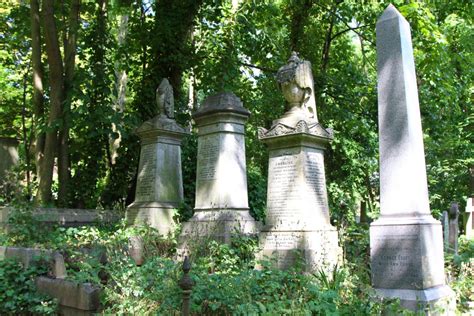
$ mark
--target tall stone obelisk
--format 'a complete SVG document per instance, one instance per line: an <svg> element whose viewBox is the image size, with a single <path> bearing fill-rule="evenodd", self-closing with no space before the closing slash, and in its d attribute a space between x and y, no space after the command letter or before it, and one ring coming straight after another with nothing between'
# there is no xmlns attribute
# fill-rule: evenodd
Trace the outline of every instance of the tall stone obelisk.
<svg viewBox="0 0 474 316"><path fill-rule="evenodd" d="M441 224L431 216L429 204L423 139L413 52L409 24L393 5L389 5L377 22L376 28L377 46L379 136L380 164L380 202L381 214L379 219L371 224L370 233L372 285L380 297L387 298L399 298L403 307L415 310L423 310L427 307L434 308L435 303L440 303L451 296L452 291L445 283L443 245Z"/></svg>

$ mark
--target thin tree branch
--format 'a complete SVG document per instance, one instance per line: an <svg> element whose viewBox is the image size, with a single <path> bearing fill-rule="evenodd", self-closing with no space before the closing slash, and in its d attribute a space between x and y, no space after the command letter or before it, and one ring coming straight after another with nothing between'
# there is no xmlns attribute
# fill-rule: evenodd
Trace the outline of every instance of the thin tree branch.
<svg viewBox="0 0 474 316"><path fill-rule="evenodd" d="M278 71L275 69L273 69L265 67L258 66L251 64L243 62L240 62L241 65L244 66L252 68L258 69L265 72L275 73Z"/></svg>
<svg viewBox="0 0 474 316"><path fill-rule="evenodd" d="M331 37L331 41L332 40L341 35L347 32L352 31L353 31L360 36L355 30L366 27L373 26L376 24L365 24L367 25L363 25L355 27L350 27L339 32L338 32Z"/></svg>

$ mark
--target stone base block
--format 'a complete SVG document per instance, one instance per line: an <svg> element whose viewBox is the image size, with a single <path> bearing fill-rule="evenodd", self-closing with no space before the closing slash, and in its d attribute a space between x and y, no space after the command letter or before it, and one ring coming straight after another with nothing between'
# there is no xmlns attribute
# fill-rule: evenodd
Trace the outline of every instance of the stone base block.
<svg viewBox="0 0 474 316"><path fill-rule="evenodd" d="M402 221L394 222L390 220L379 219L371 224L370 231L370 243L372 284L374 288L391 289L424 290L445 284L443 243L441 225L437 220L430 223L415 223L411 221L405 223Z"/></svg>
<svg viewBox="0 0 474 316"><path fill-rule="evenodd" d="M38 277L36 280L36 285L39 292L58 299L60 307L65 307L69 309L75 310L79 313L88 311L90 312L97 311L100 305L100 288L89 283L80 284L70 281L59 279L52 279L44 277Z"/></svg>
<svg viewBox="0 0 474 316"><path fill-rule="evenodd" d="M207 239L216 240L220 242L229 243L233 234L250 235L257 235L261 225L249 214L248 210L237 210L227 209L225 210L221 210L203 211L197 210L191 219L183 224L181 235L179 239L180 243L180 249L187 249L193 247L192 243L205 241Z"/></svg>
<svg viewBox="0 0 474 316"><path fill-rule="evenodd" d="M400 218L396 219L383 217L371 224L370 229L370 242L372 285L381 298L399 298L402 307L415 311L425 311L430 315L452 315L449 311L451 305L450 300L453 296L453 292L445 283L443 243L441 224L432 218L422 218L417 222L416 218Z"/></svg>
<svg viewBox="0 0 474 316"><path fill-rule="evenodd" d="M383 299L400 299L400 306L406 309L419 312L423 312L427 315L455 315L455 295L449 286L443 285L427 289L421 290L393 289L375 289L377 296Z"/></svg>
<svg viewBox="0 0 474 316"><path fill-rule="evenodd" d="M16 247L10 247L0 246L0 260L4 260L6 258L12 258L21 263L25 269L29 267L32 263L35 258L42 258L48 262L50 274L54 277L60 279L64 279L66 276L66 270L65 265L64 258L59 252L51 250L45 249L28 248Z"/></svg>
<svg viewBox="0 0 474 316"><path fill-rule="evenodd" d="M177 213L176 207L140 207L130 206L127 210L126 217L127 221L130 225L141 224L147 224L152 227L158 230L161 235L167 236L174 233L177 227L176 223L174 219Z"/></svg>
<svg viewBox="0 0 474 316"><path fill-rule="evenodd" d="M299 257L304 260L305 268L306 272L324 271L328 276L333 271L334 267L342 262L342 249L338 245L338 233L336 229L332 227L329 227L318 230L306 231L263 231L260 235L260 241L261 251L258 256L261 260L266 258L275 260L276 267L280 269L286 269L294 265Z"/></svg>

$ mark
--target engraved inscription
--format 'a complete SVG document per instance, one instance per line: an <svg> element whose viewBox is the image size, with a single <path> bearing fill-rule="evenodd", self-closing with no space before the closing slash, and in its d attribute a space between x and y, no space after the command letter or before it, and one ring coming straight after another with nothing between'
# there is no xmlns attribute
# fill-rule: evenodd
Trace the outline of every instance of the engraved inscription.
<svg viewBox="0 0 474 316"><path fill-rule="evenodd" d="M274 234L270 234L266 235L265 242L265 248L284 250L294 249L298 248L298 244L301 238L301 236L297 236L292 233L288 233L280 232L281 233Z"/></svg>
<svg viewBox="0 0 474 316"><path fill-rule="evenodd" d="M142 146L141 153L141 157L140 168L137 181L136 196L135 201L153 201L155 196L155 185L156 171L157 157L156 148L157 144L150 144Z"/></svg>
<svg viewBox="0 0 474 316"><path fill-rule="evenodd" d="M198 162L197 179L206 181L207 180L212 180L216 179L217 175L216 169L219 156L219 135L208 135L200 137L199 141L198 156Z"/></svg>
<svg viewBox="0 0 474 316"><path fill-rule="evenodd" d="M268 215L283 221L294 217L294 213L290 208L292 202L300 200L300 193L297 185L295 185L297 171L296 167L298 156L296 155L284 155L277 157L273 157L270 162L269 186L268 199L268 207L270 214Z"/></svg>
<svg viewBox="0 0 474 316"><path fill-rule="evenodd" d="M385 287L394 288L421 288L422 284L421 275L416 268L416 261L420 259L420 249L417 235L406 234L408 235L385 235L374 240L374 249L377 253L373 253L371 266L374 282L384 284Z"/></svg>
<svg viewBox="0 0 474 316"><path fill-rule="evenodd" d="M305 170L307 187L307 192L308 196L313 200L316 205L322 207L326 210L328 206L324 170L324 165L322 156L320 153L312 152L307 152L304 166Z"/></svg>

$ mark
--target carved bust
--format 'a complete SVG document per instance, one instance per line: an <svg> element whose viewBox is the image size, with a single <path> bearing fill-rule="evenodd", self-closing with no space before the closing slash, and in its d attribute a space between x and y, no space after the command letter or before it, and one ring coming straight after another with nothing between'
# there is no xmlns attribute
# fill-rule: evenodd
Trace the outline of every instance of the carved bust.
<svg viewBox="0 0 474 316"><path fill-rule="evenodd" d="M311 68L311 63L305 60L301 60L298 56L296 52L293 52L286 65L282 66L278 71L276 77L280 88L287 102L286 112L282 119L298 118L307 121L317 122L316 106L313 88L314 84Z"/></svg>
<svg viewBox="0 0 474 316"><path fill-rule="evenodd" d="M173 89L168 80L164 78L156 90L156 100L158 108L158 115L162 116L164 115L172 120L174 117L174 102Z"/></svg>

